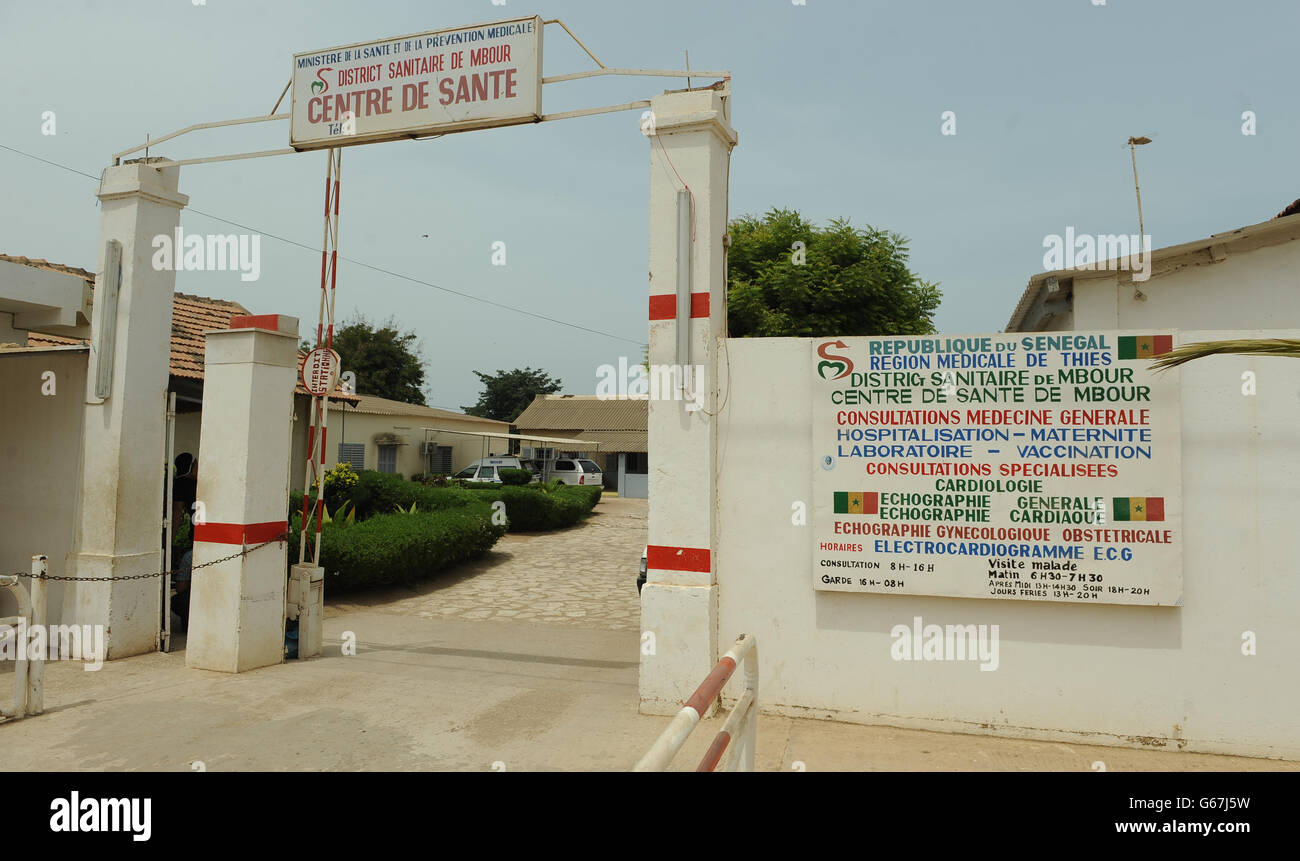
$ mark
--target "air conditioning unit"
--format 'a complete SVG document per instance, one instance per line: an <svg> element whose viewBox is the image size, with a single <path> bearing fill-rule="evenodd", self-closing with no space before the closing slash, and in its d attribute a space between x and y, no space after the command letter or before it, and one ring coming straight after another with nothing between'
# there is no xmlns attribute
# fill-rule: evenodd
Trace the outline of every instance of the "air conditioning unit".
<svg viewBox="0 0 1300 861"><path fill-rule="evenodd" d="M422 456L426 456L435 453L436 443L429 441L422 441L419 446L419 454Z"/></svg>

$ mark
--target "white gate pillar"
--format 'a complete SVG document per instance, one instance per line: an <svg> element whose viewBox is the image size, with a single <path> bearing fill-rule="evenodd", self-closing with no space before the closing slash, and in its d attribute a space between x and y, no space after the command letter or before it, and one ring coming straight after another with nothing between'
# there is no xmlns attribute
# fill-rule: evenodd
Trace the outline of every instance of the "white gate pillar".
<svg viewBox="0 0 1300 861"><path fill-rule="evenodd" d="M729 156L738 139L730 124L730 84L715 89L665 94L651 99L652 123L641 126L650 135L649 358L653 373L680 364L703 367L699 409L695 409L695 371L681 375L688 388L652 386L648 422L649 452L649 540L647 582L641 594L643 632L653 634L654 649L642 648L639 679L640 711L652 714L675 714L716 663L718 655L716 452L718 385L718 349L726 333L726 250ZM690 335L678 342L679 314ZM689 209L678 197L689 186Z"/></svg>
<svg viewBox="0 0 1300 861"><path fill-rule="evenodd" d="M189 624L186 643L186 667L229 672L240 672L283 662L287 544L279 541L203 569L196 567L282 535L287 531L293 395L297 370L298 320L278 314L232 318L230 330L207 331L197 499L202 502L206 523L195 525Z"/></svg>
<svg viewBox="0 0 1300 861"><path fill-rule="evenodd" d="M74 548L67 561L67 571L74 576L123 578L162 570L161 532L164 506L165 408L164 399L168 384L174 270L153 268L154 236L172 237L188 197L177 192L179 168L158 168L136 162L106 168L100 188L101 215L89 369L87 379ZM105 660L157 650L161 616L159 578L74 583L77 623L104 626ZM120 244L120 269L105 251L110 240Z"/></svg>

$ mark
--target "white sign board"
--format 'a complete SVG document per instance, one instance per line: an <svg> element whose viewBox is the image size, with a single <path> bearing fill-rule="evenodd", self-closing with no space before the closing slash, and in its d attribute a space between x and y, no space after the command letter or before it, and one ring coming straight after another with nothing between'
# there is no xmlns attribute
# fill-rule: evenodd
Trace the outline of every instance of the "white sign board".
<svg viewBox="0 0 1300 861"><path fill-rule="evenodd" d="M464 28L428 32L381 41L357 43L293 56L291 146L297 149L331 147L532 122L541 118L542 20L536 16Z"/></svg>
<svg viewBox="0 0 1300 861"><path fill-rule="evenodd" d="M1151 359L1172 349L1173 335L1112 332L851 338L811 344L809 372L814 388L813 568L815 589L823 590L1105 604L1180 605L1182 598L1182 530L1179 371L1151 372Z"/></svg>
<svg viewBox="0 0 1300 861"><path fill-rule="evenodd" d="M334 350L321 347L312 350L305 358L302 366L301 377L305 389L314 396L322 396L332 391L335 387L341 362L339 354Z"/></svg>

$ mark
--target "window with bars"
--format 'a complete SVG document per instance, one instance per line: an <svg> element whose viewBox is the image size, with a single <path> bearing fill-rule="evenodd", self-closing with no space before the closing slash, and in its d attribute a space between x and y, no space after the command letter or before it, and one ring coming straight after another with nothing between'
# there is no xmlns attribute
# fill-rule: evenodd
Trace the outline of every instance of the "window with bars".
<svg viewBox="0 0 1300 861"><path fill-rule="evenodd" d="M365 447L364 443L339 443L338 448L338 461L344 463L349 463L355 471L361 471L364 467L364 463Z"/></svg>
<svg viewBox="0 0 1300 861"><path fill-rule="evenodd" d="M449 475L452 471L452 446L434 446L429 455L429 473L436 475Z"/></svg>

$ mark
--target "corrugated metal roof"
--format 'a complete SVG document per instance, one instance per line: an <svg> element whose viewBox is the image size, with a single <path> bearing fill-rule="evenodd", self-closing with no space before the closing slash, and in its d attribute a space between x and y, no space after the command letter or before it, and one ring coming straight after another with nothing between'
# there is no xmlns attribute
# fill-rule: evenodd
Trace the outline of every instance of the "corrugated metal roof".
<svg viewBox="0 0 1300 861"><path fill-rule="evenodd" d="M522 431L528 432L550 430L613 430L646 432L648 425L648 399L604 399L594 395L539 395L513 423Z"/></svg>
<svg viewBox="0 0 1300 861"><path fill-rule="evenodd" d="M647 431L605 430L595 430L578 432L577 438L599 443L599 450L600 454L627 452L648 452L648 435Z"/></svg>
<svg viewBox="0 0 1300 861"><path fill-rule="evenodd" d="M511 427L510 423L475 417L448 410L398 401L370 395L356 395L356 407L349 407L349 412L380 415L409 416L458 421L484 422L499 426L503 431Z"/></svg>

